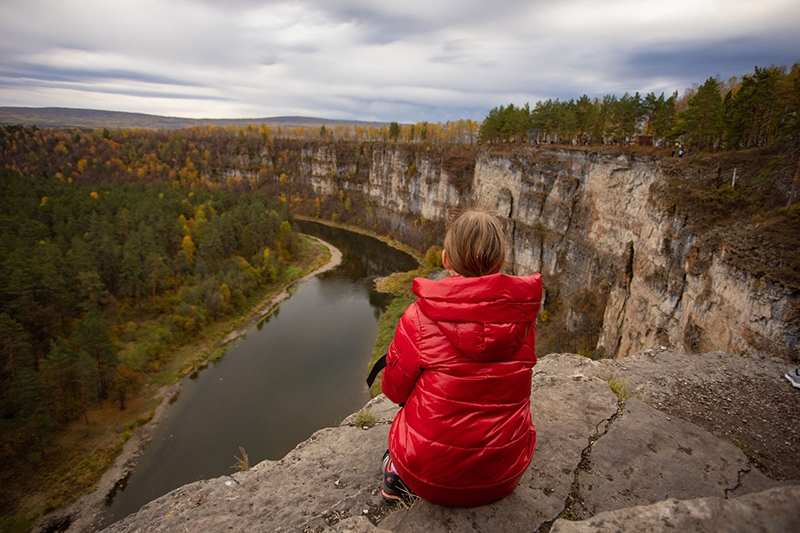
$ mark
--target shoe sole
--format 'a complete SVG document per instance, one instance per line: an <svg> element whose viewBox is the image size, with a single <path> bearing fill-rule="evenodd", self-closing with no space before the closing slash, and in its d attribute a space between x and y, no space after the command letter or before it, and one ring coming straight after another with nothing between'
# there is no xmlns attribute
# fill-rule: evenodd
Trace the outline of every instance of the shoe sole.
<svg viewBox="0 0 800 533"><path fill-rule="evenodd" d="M787 374L784 376L793 386L794 387L800 389L800 383L797 382L791 377Z"/></svg>
<svg viewBox="0 0 800 533"><path fill-rule="evenodd" d="M381 489L381 494L385 501L395 503L393 502L398 502L402 501L402 497L398 495L395 495L387 493L384 489Z"/></svg>

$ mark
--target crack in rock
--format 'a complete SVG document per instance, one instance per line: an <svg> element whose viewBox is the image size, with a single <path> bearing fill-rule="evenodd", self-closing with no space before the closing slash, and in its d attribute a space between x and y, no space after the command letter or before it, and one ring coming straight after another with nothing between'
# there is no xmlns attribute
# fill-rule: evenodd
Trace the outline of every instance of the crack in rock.
<svg viewBox="0 0 800 533"><path fill-rule="evenodd" d="M607 434L612 424L623 415L625 404L625 400L618 400L617 409L615 413L610 417L600 422L597 427L604 425L602 430L596 428L595 434L589 437L588 445L581 451L581 458L574 471L574 475L564 507L560 513L553 519L544 523L537 529L536 533L549 533L553 524L557 519L562 518L573 521L578 519L575 511L578 505L582 505L582 498L580 494L580 474L582 471L591 472L589 465L591 457L591 452L594 445L598 440Z"/></svg>
<svg viewBox="0 0 800 533"><path fill-rule="evenodd" d="M733 488L726 488L724 492L725 492L725 499L730 499L731 497L735 497L735 491L739 489L742 486L744 478L749 474L753 466L751 462L748 459L747 468L738 471L737 476L737 481Z"/></svg>

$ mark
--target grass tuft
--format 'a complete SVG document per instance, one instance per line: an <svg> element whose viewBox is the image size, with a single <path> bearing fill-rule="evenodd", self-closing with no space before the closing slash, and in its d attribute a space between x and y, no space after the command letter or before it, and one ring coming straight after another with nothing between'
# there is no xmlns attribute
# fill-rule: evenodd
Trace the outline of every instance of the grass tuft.
<svg viewBox="0 0 800 533"><path fill-rule="evenodd" d="M407 510L411 508L415 504L420 501L422 501L420 497L410 492L405 492L402 499L397 502L396 505L397 510Z"/></svg>
<svg viewBox="0 0 800 533"><path fill-rule="evenodd" d="M241 472L247 471L250 469L249 458L248 454L242 446L239 446L241 457L234 455L234 457L237 461L231 468L235 469Z"/></svg>
<svg viewBox="0 0 800 533"><path fill-rule="evenodd" d="M365 409L361 409L356 415L355 420L355 425L363 429L368 429L372 427L376 424L377 420L375 416L369 411Z"/></svg>
<svg viewBox="0 0 800 533"><path fill-rule="evenodd" d="M634 395L628 388L627 383L624 379L618 379L612 375L608 377L606 381L607 381L612 391L618 398L620 402L625 402Z"/></svg>

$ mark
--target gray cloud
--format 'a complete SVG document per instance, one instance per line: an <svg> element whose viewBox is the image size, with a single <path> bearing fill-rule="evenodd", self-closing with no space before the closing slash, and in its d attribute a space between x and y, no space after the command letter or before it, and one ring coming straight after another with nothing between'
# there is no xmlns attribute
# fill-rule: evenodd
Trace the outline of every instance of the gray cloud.
<svg viewBox="0 0 800 533"><path fill-rule="evenodd" d="M752 73L755 66L764 67L774 64L790 66L800 59L800 48L794 48L794 54L782 44L774 42L771 37L750 37L710 42L703 40L675 45L667 43L635 51L628 59L619 71L619 75L628 78L643 80L660 76L700 83L718 74L725 80L730 77Z"/></svg>
<svg viewBox="0 0 800 533"><path fill-rule="evenodd" d="M203 87L200 83L144 72L130 71L119 69L72 68L48 65L38 65L13 62L0 65L0 76L10 78L17 78L47 82L59 82L82 83L104 81L131 81L159 85L171 85L197 87Z"/></svg>
<svg viewBox="0 0 800 533"><path fill-rule="evenodd" d="M723 78L750 73L756 67L800 61L800 12L791 0L763 0L758 6L742 0L713 0L699 4L685 0L668 3L652 0L563 1L485 0L408 0L402 3L361 0L230 1L194 0L142 0L131 2L30 0L0 3L0 105L88 107L99 99L109 109L182 116L239 117L298 115L372 120L435 121L462 118L482 119L491 107L555 98L565 99L627 92L673 92L720 73Z"/></svg>

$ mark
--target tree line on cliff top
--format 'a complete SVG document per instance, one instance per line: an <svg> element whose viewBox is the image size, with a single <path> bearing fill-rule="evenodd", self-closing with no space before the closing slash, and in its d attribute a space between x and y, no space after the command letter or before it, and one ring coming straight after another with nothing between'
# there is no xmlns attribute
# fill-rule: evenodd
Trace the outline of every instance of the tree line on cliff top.
<svg viewBox="0 0 800 533"><path fill-rule="evenodd" d="M756 67L754 73L732 78L726 82L710 77L701 85L688 88L680 97L677 92L670 95L650 93L644 96L626 93L620 97L612 95L591 99L586 94L576 100L562 101L550 99L536 103L532 110L528 104L518 107L513 104L493 108L481 125L478 137L483 142L511 142L528 141L584 144L633 143L639 140L663 146L679 145L688 149L739 149L775 143L797 135L800 129L800 64L796 62L789 71L784 67Z"/></svg>

